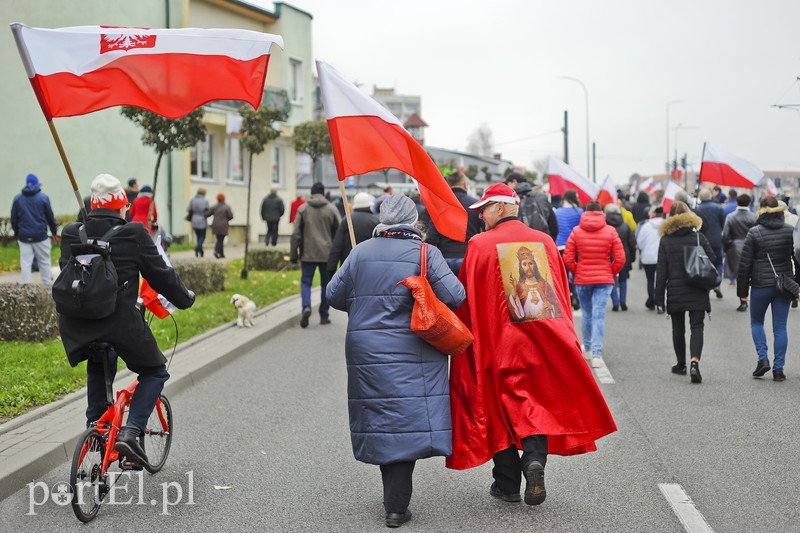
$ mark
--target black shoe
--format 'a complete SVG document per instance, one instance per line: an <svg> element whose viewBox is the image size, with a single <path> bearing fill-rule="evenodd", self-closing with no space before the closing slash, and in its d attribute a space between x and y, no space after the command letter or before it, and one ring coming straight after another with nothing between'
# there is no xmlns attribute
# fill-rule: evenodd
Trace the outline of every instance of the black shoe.
<svg viewBox="0 0 800 533"><path fill-rule="evenodd" d="M686 375L687 371L685 364L684 365L676 364L677 365L673 365L671 371L675 374L682 375Z"/></svg>
<svg viewBox="0 0 800 533"><path fill-rule="evenodd" d="M718 299L722 299L723 298L723 294L720 289L719 287L718 287L714 289L715 294Z"/></svg>
<svg viewBox="0 0 800 533"><path fill-rule="evenodd" d="M511 503L517 503L521 501L521 496L519 492L513 493L501 491L498 487L495 481L490 488L490 495L498 499Z"/></svg>
<svg viewBox="0 0 800 533"><path fill-rule="evenodd" d="M786 378L784 372L779 370L775 370L774 372L773 370L773 380L777 382L785 381Z"/></svg>
<svg viewBox="0 0 800 533"><path fill-rule="evenodd" d="M573 295L571 299L571 303L573 308L573 310L580 310L581 306L580 305L579 298L578 300L577 296Z"/></svg>
<svg viewBox="0 0 800 533"><path fill-rule="evenodd" d="M798 308L798 301L797 299L793 299L791 304L791 308Z"/></svg>
<svg viewBox="0 0 800 533"><path fill-rule="evenodd" d="M309 308L304 308L302 312L300 324L301 328L306 328L309 324L309 318L311 314L311 309Z"/></svg>
<svg viewBox="0 0 800 533"><path fill-rule="evenodd" d="M622 312L627 311L628 309L627 305L624 303L620 303L620 308Z"/></svg>
<svg viewBox="0 0 800 533"><path fill-rule="evenodd" d="M214 255L214 257L218 259L222 256L217 252L215 250Z"/></svg>
<svg viewBox="0 0 800 533"><path fill-rule="evenodd" d="M331 320L327 317L322 317L320 320L320 324L323 325L331 324Z"/></svg>
<svg viewBox="0 0 800 533"><path fill-rule="evenodd" d="M195 250L195 257L198 258L200 257L200 251L196 249Z"/></svg>
<svg viewBox="0 0 800 533"><path fill-rule="evenodd" d="M619 310L619 306L614 305L613 307L612 305L612 312L618 312Z"/></svg>
<svg viewBox="0 0 800 533"><path fill-rule="evenodd" d="M662 306L657 306L657 314L664 314L665 312L665 308Z"/></svg>
<svg viewBox="0 0 800 533"><path fill-rule="evenodd" d="M202 249L200 249L199 252L201 258L205 257L204 256L204 250Z"/></svg>
<svg viewBox="0 0 800 533"><path fill-rule="evenodd" d="M545 501L546 495L544 480L544 468L538 461L534 461L524 466L524 474L526 481L526 485L524 501L528 505L540 505Z"/></svg>
<svg viewBox="0 0 800 533"><path fill-rule="evenodd" d="M654 311L656 307L654 303L652 303L646 302L645 305L646 308L651 311Z"/></svg>
<svg viewBox="0 0 800 533"><path fill-rule="evenodd" d="M116 440L115 449L129 460L141 462L147 462L146 454L140 443L141 430L135 427L127 426L123 426L120 430Z"/></svg>
<svg viewBox="0 0 800 533"><path fill-rule="evenodd" d="M736 311L740 312L744 312L748 310L748 303L746 302L741 302L739 306L737 307Z"/></svg>
<svg viewBox="0 0 800 533"><path fill-rule="evenodd" d="M690 369L689 371L690 375L690 379L692 383L702 383L702 377L699 370L699 362L693 360L690 365Z"/></svg>
<svg viewBox="0 0 800 533"><path fill-rule="evenodd" d="M769 371L771 367L768 359L759 359L755 371L752 373L753 377L761 377Z"/></svg>
<svg viewBox="0 0 800 533"><path fill-rule="evenodd" d="M387 527L392 528L396 528L407 522L411 519L412 515L410 510L406 509L404 513L386 513L385 522Z"/></svg>

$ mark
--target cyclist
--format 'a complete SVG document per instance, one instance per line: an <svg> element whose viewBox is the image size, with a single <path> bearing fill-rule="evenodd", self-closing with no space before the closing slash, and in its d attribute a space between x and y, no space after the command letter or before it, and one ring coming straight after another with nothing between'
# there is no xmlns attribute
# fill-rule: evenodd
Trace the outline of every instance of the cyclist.
<svg viewBox="0 0 800 533"><path fill-rule="evenodd" d="M116 356L120 356L130 370L138 374L138 383L131 401L126 425L121 429L117 438L116 449L127 458L144 462L147 458L139 439L169 376L166 367L166 362L142 313L136 306L140 272L156 292L163 295L179 309L190 308L196 299L194 293L186 288L175 270L166 264L142 223L126 222L125 217L129 205L123 187L117 178L108 174L99 174L91 184L91 210L88 214L85 227L88 238L100 238L114 226L122 226L109 240L111 244L111 258L118 274L119 289L116 296L116 308L111 316L101 319L82 319L58 315L59 334L72 367L87 359L87 426L96 421L106 410L105 376L102 361L91 357L88 348L91 343L106 342L113 344L117 352L110 355L111 373L116 374ZM71 223L62 230L60 265L63 269L71 255L71 245L80 243L79 223Z"/></svg>

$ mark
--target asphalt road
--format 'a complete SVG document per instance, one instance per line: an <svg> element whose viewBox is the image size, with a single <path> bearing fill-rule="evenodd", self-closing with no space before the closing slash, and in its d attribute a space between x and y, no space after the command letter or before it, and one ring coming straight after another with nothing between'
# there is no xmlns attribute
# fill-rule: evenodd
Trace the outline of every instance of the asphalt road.
<svg viewBox="0 0 800 533"><path fill-rule="evenodd" d="M614 382L601 386L620 431L599 441L599 452L577 457L550 457L547 468L547 501L540 507L504 503L490 497L491 465L463 472L446 471L441 457L418 462L411 508L415 515L404 531L455 531L678 532L686 530L661 491L658 484L679 484L715 532L800 532L796 488L800 475L797 407L800 403L800 365L797 361L800 311L790 315L790 350L784 384L749 376L756 363L747 313L737 313L734 289L724 286L725 298L712 301L711 321L706 320L706 341L701 368L704 379L702 385L690 385L688 377L669 373L674 362L669 320L644 309L644 272L634 271L629 284L629 312L608 313L605 360ZM28 487L0 502L0 529L7 531L84 531L101 528L117 531L384 531L379 468L356 462L352 456L347 422L344 352L345 314L333 313L331 326L320 326L315 316L307 330L294 327L172 399L176 420L175 441L167 465L160 475L126 478L127 492L119 492L117 502L132 498L131 504L106 505L90 528L82 528L69 508L50 502L32 507ZM40 480L50 487L68 478L69 465L61 465ZM163 510L165 485L169 502L178 502L177 484L182 488L180 502ZM43 489L36 489L34 501L43 501Z"/></svg>

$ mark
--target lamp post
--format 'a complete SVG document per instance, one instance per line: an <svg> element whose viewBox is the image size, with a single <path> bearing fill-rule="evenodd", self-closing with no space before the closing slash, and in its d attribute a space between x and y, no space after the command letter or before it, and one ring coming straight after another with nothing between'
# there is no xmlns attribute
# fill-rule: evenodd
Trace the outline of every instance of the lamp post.
<svg viewBox="0 0 800 533"><path fill-rule="evenodd" d="M591 160L590 143L589 120L588 90L583 82L577 78L566 76L560 76L561 79L570 80L579 83L583 90L585 95L586 117L586 147L587 169L587 177L590 177L590 166ZM595 176L592 176L593 181L596 182Z"/></svg>
<svg viewBox="0 0 800 533"><path fill-rule="evenodd" d="M678 130L683 129L697 129L693 126L686 126L679 122L674 128L673 126L674 134L674 151L673 168L677 169L678 165L678 145L677 141L678 137ZM688 172L684 177L685 188L688 192ZM686 170L684 167L684 171L686 174Z"/></svg>
<svg viewBox="0 0 800 533"><path fill-rule="evenodd" d="M666 152L666 158L665 171L667 176L669 176L670 165L669 163L670 159L669 140L670 120L669 116L670 110L671 105L683 102L683 100L674 100L666 103L666 145L667 143Z"/></svg>

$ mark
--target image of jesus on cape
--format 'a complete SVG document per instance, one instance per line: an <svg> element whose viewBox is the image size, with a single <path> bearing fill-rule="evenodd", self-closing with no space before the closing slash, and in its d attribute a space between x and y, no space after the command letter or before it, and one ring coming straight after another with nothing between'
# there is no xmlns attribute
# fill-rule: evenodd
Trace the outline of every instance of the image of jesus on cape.
<svg viewBox="0 0 800 533"><path fill-rule="evenodd" d="M554 289L542 273L531 249L538 243L531 243L526 246L520 246L516 251L516 257L518 265L518 282L513 273L509 273L508 278L510 285L506 287L508 311L512 321L516 322L561 317L561 310Z"/></svg>

